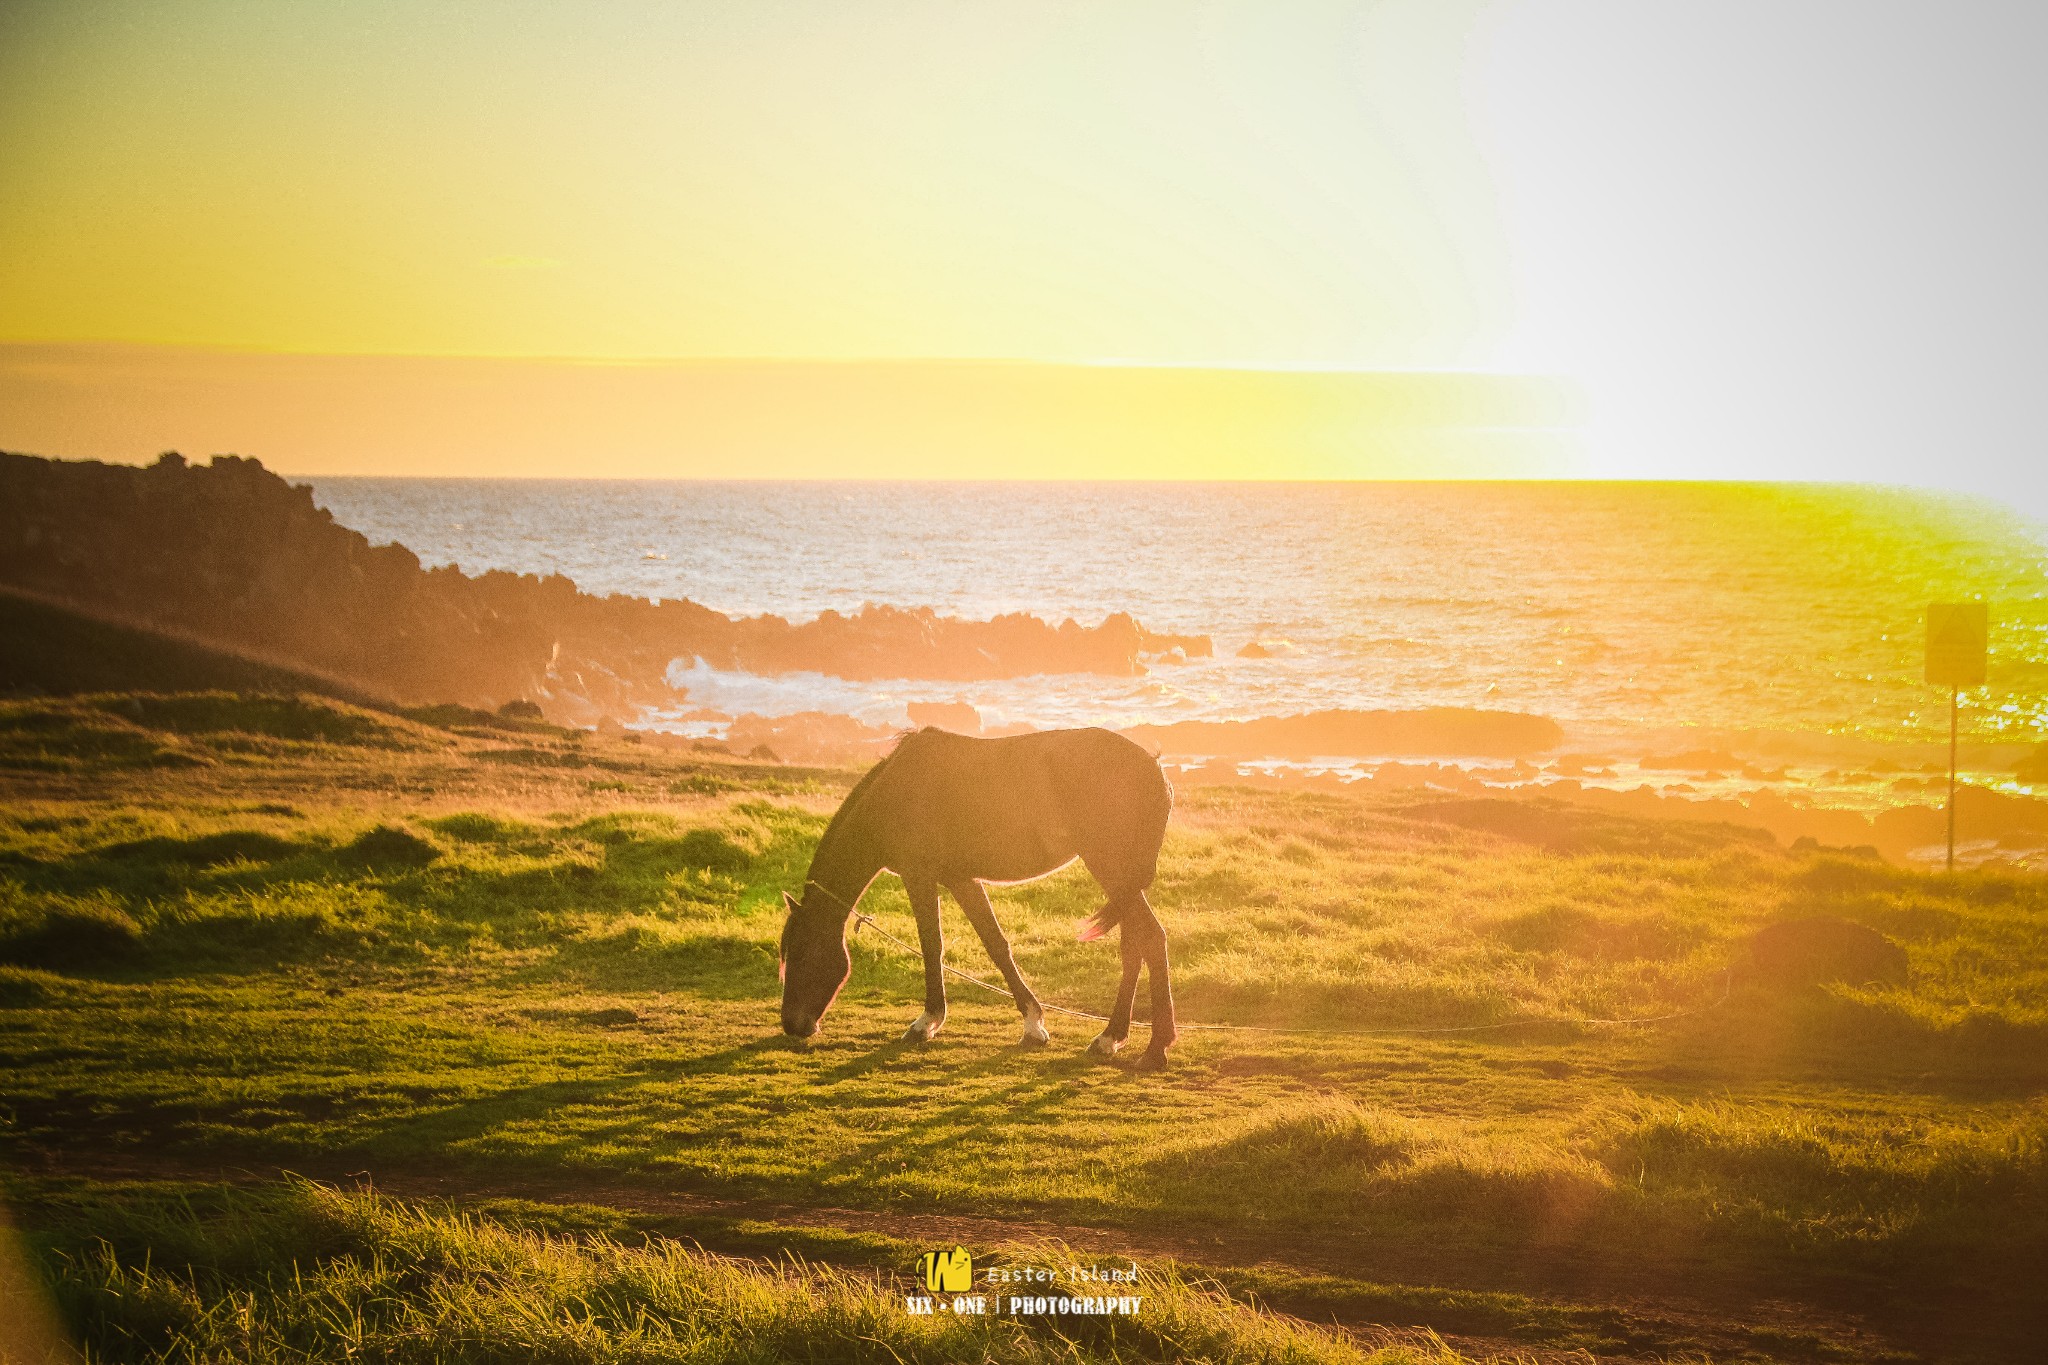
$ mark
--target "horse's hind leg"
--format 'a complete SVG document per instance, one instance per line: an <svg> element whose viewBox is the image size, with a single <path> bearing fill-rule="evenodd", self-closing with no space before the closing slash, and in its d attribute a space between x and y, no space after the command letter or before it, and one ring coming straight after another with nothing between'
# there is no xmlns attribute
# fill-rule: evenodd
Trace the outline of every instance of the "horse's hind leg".
<svg viewBox="0 0 2048 1365"><path fill-rule="evenodd" d="M997 921L985 890L978 881L965 880L949 886L976 931L990 959L1002 975L1023 1016L1024 1026L1021 1042L1026 1046L1043 1045L1051 1041L1044 1022L1044 1010L1024 979L1014 960L1010 946Z"/></svg>
<svg viewBox="0 0 2048 1365"><path fill-rule="evenodd" d="M946 1015L946 1001L944 985L944 943L939 911L938 887L935 882L905 878L905 889L916 917L925 974L925 1010L904 1034L904 1041L924 1042L935 1036L944 1024Z"/></svg>
<svg viewBox="0 0 2048 1365"><path fill-rule="evenodd" d="M1125 930L1119 935L1123 969L1115 1004L1104 1031L1091 1042L1089 1051L1102 1059L1113 1058L1128 1037L1139 975L1144 966L1144 959L1138 941Z"/></svg>
<svg viewBox="0 0 2048 1365"><path fill-rule="evenodd" d="M1127 944L1135 940L1148 968L1151 997L1150 1044L1136 1064L1142 1070L1159 1069L1165 1065L1167 1048L1177 1039L1177 1024L1171 989L1167 939L1163 928L1142 892L1136 893L1136 905L1125 913L1121 932Z"/></svg>

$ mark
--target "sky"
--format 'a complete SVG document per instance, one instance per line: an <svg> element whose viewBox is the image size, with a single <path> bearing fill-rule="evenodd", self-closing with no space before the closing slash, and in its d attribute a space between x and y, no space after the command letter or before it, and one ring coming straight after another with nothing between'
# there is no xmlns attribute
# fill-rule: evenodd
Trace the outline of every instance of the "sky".
<svg viewBox="0 0 2048 1365"><path fill-rule="evenodd" d="M890 455L932 406L927 455L974 434L972 406L930 400L971 361L1270 372L1299 378L1221 385L1231 438L1203 443L1174 385L1140 373L1085 380L1095 405L972 471L1030 477L1085 466L1108 474L1294 477L1428 472L1837 479L1963 487L2048 514L2048 463L2029 395L2047 360L2048 87L2030 67L2048 37L2048 9L2016 3L1573 0L1202 3L701 0L697 3L204 0L17 2L0 9L0 444L58 454L143 458L162 447L240 448L305 472L483 472L623 472L802 472L788 452L857 431L829 463L844 474L929 472ZM817 430L691 441L683 398L726 375L767 383L739 361L804 362L775 379ZM1504 380L1447 441L1416 443L1380 371L1542 376L1552 393ZM889 422L835 408L846 372L812 362L870 362ZM492 416L533 436L519 451L473 436ZM620 400L597 422L589 368L607 365ZM982 427L1039 399L1004 381Z"/></svg>

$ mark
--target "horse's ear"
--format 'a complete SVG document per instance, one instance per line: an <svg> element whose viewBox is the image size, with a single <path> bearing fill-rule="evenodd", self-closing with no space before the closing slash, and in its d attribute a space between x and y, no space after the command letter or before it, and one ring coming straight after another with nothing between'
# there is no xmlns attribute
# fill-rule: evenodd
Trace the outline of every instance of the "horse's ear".
<svg viewBox="0 0 2048 1365"><path fill-rule="evenodd" d="M787 911L792 913L798 909L798 902L786 890L781 893L783 902Z"/></svg>

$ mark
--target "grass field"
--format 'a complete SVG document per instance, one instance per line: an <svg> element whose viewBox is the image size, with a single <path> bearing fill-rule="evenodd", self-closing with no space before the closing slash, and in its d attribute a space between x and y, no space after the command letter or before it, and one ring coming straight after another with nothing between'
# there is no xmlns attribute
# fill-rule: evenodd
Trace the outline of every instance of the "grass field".
<svg viewBox="0 0 2048 1365"><path fill-rule="evenodd" d="M1172 938L1182 1020L1280 1031L1190 1031L1158 1076L1083 1060L1093 1024L1055 1016L1051 1051L1019 1049L1010 1004L957 982L947 1032L921 1048L894 1041L919 1008L918 964L870 932L855 938L853 978L818 1040L796 1045L775 1030L777 905L854 775L492 725L454 710L410 720L320 701L116 696L0 705L0 1103L17 1215L70 1323L107 1359L784 1359L1355 1359L1572 1353L1647 1359L2025 1358L2039 1349L2048 1208L2048 883L2022 875L1933 876L1827 851L1794 855L1736 828L1635 822L1542 803L1339 797L1202 787L1181 794L1154 897ZM976 1250L1026 1259L1039 1235L1138 1257L1159 1310L1106 1334L904 1315L900 1283L927 1234L979 1238ZM1910 986L1769 993L1729 970L1758 925L1803 913L1836 913L1886 932L1910 955ZM1073 942L1096 888L1079 869L994 895L1025 972L1046 999L1101 1011L1114 991L1115 950ZM892 934L915 940L900 888L885 878L865 905ZM950 904L951 961L985 977L989 964ZM279 1180L280 1169L404 1191L398 1199ZM1645 1027L1583 1022L1680 1015Z"/></svg>

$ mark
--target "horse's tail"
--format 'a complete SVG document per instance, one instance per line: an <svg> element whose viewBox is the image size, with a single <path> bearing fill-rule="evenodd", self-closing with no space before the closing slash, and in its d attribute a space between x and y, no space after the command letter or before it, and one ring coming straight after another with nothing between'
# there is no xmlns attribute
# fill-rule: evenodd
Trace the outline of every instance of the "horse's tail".
<svg viewBox="0 0 2048 1365"><path fill-rule="evenodd" d="M1101 938L1112 929L1120 925L1131 903L1130 898L1109 900L1089 919L1083 923L1077 934L1077 942L1090 942Z"/></svg>

